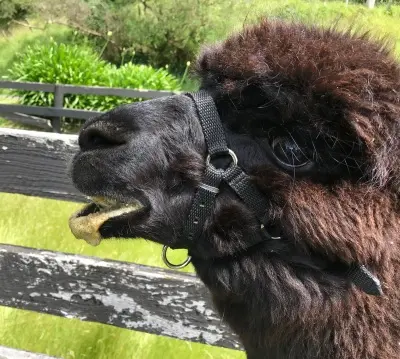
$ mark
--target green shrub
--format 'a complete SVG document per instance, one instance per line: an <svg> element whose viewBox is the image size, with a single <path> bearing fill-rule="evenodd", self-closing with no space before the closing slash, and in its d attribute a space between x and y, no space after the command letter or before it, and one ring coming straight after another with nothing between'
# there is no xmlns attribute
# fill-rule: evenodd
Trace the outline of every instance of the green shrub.
<svg viewBox="0 0 400 359"><path fill-rule="evenodd" d="M223 26L223 18L213 13L221 14L220 7L232 7L232 1L223 1L222 6L216 0L189 0L185 1L177 0L136 0L132 1L124 0L90 0L79 0L80 12L78 13L65 10L70 24L79 24L79 29L91 29L90 33L83 31L82 36L88 36L100 51L105 44L108 33L109 39L103 53L104 58L117 65L123 63L124 52L128 49L135 52L134 62L148 64L158 68L168 65L173 72L183 72L186 62L193 59L199 47L215 29ZM82 12L89 15L84 17L78 15ZM67 3L62 0L53 0L57 2ZM53 6L46 11L54 11Z"/></svg>
<svg viewBox="0 0 400 359"><path fill-rule="evenodd" d="M107 78L109 82L109 87L128 87L140 89L166 90L171 91L177 90L179 86L177 79L173 76L163 69L155 69L150 66L142 65L136 65L131 63L127 63L118 68L112 65L110 74Z"/></svg>
<svg viewBox="0 0 400 359"><path fill-rule="evenodd" d="M162 90L169 91L180 91L180 85L176 77L170 74L165 69L154 69L153 67L144 65L138 65L130 63L127 63L118 68L114 65L108 65L100 86L138 89ZM127 98L115 96L89 96L92 102L91 107L96 110L105 111L120 105L143 100L140 98Z"/></svg>
<svg viewBox="0 0 400 359"><path fill-rule="evenodd" d="M0 28L8 28L14 19L15 20L19 21L25 19L27 15L31 13L33 9L33 5L31 0L0 0Z"/></svg>
<svg viewBox="0 0 400 359"><path fill-rule="evenodd" d="M12 80L47 83L56 83L82 85L161 90L180 91L180 85L176 78L163 69L155 69L149 66L127 63L119 68L104 61L91 49L87 47L75 45L59 44L54 41L47 45L38 45L31 46L17 56L17 60L9 72ZM114 96L72 95L64 95L64 106L70 108L102 111L106 111L122 104L142 100L138 98L126 98ZM14 91L19 98L21 103L25 105L42 106L54 106L54 94L32 91ZM70 129L71 121L67 119L64 123L64 129Z"/></svg>
<svg viewBox="0 0 400 359"><path fill-rule="evenodd" d="M399 29L398 4L400 0L377 0L375 9L368 9L365 5L365 0L351 0L347 7L344 1L294 0L185 0L74 0L75 7L62 0L47 1L47 11L55 19L61 12L74 29L79 29L81 38L88 37L106 60L118 65L122 64L126 60L151 65L158 68L168 65L173 73L183 73L186 61L193 61L200 48L201 44L222 39L233 30L239 29L244 25L255 21L264 16L288 20L304 21L308 23L329 26L339 22L348 27L362 27L375 33L385 32L399 40ZM356 1L363 1L362 5L355 4Z"/></svg>
<svg viewBox="0 0 400 359"><path fill-rule="evenodd" d="M48 83L55 83L85 85L97 85L104 82L107 70L107 65L105 61L99 60L97 55L89 48L73 45L59 44L54 41L47 45L40 45L28 46L26 50L17 55L17 59L9 72L11 79L21 81ZM48 93L29 91L26 92L18 91L21 103L26 105L43 106L53 106L54 100L54 94ZM85 109L89 106L85 100L85 96L67 95L65 97L66 104L70 107Z"/></svg>

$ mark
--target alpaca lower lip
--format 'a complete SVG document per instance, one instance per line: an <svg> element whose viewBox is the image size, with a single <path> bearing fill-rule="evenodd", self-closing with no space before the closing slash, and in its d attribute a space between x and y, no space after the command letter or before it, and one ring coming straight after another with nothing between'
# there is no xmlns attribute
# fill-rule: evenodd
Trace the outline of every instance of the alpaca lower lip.
<svg viewBox="0 0 400 359"><path fill-rule="evenodd" d="M107 219L118 217L125 214L137 211L143 207L140 202L125 204L112 199L108 199L103 197L92 198L93 202L73 214L69 220L69 226L71 231L76 238L85 240L89 244L95 246L99 245L102 239L100 232L101 227Z"/></svg>

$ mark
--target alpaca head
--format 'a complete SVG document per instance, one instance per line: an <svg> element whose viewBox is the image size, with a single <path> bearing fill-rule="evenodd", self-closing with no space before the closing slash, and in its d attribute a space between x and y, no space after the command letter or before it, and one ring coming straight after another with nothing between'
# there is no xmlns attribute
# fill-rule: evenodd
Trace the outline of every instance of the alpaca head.
<svg viewBox="0 0 400 359"><path fill-rule="evenodd" d="M267 200L265 212L272 228L283 240L264 242L262 249L251 250L253 244L260 239L259 226L251 210L227 187L221 187L212 216L205 222L202 234L190 248L196 268L203 274L202 278L222 296L239 289L243 282L255 280L258 276L255 258L262 256L265 266L270 266L260 278L270 278L268 301L277 302L282 299L281 285L297 292L299 302L311 298L309 294L348 290L348 285L335 273L338 263L364 263L379 273L399 252L400 121L400 68L381 45L351 34L265 21L259 25L249 28L219 44L204 49L198 59L196 68L202 88L212 96L224 127L229 146L236 154L240 165ZM145 238L174 247L187 247L188 243L182 236L183 225L205 168L206 145L193 101L185 94L120 107L87 122L82 129L79 138L80 151L74 159L71 172L75 187L96 201L73 217L73 230L89 241L96 242L109 237Z"/></svg>

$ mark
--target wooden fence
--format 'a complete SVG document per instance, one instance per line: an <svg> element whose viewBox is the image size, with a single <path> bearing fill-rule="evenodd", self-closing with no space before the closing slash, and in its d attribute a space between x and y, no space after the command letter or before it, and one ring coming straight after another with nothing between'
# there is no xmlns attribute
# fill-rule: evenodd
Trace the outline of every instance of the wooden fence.
<svg viewBox="0 0 400 359"><path fill-rule="evenodd" d="M25 105L7 104L0 104L0 116L26 125L30 125L55 132L60 133L61 129L61 118L64 117L86 120L101 112L94 111L71 109L64 108L64 95L71 94L110 96L118 96L130 98L136 98L149 99L162 97L174 94L174 92L118 88L87 86L76 86L72 85L8 81L0 81L0 88L7 89L34 91L49 92L54 94L54 107L29 106ZM47 117L45 119L39 116Z"/></svg>
<svg viewBox="0 0 400 359"><path fill-rule="evenodd" d="M193 275L146 266L23 247L0 244L0 305L46 313L68 318L77 318L84 321L92 321L129 329L227 348L242 349L230 330L223 324L211 305L209 293L197 277ZM77 149L77 136L60 134L0 128L0 192L17 193L73 201L85 201L84 197L74 189L67 173L67 164ZM20 353L12 349L0 347L0 358L22 358L43 359L48 357L35 354Z"/></svg>

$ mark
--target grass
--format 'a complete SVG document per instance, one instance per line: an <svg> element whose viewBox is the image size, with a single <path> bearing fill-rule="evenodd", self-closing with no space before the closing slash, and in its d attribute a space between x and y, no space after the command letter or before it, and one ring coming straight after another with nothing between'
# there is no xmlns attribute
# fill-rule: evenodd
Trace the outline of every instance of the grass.
<svg viewBox="0 0 400 359"><path fill-rule="evenodd" d="M88 359L133 358L137 359L182 358L244 359L244 354L240 352L181 341L104 325L57 317L9 308L0 307L0 344L44 353L69 359L76 358ZM87 255L163 267L160 256L161 246L141 240L113 240L105 241L98 247L88 246L85 242L76 240L69 231L67 220L71 213L79 208L80 204L11 194L0 194L0 238L6 243ZM175 260L183 259L185 251L174 251Z"/></svg>
<svg viewBox="0 0 400 359"><path fill-rule="evenodd" d="M20 124L12 121L10 121L4 118L0 117L0 127L12 128L21 129L25 129L38 130L36 129L38 128ZM7 96L6 94L1 94L0 92L0 104L13 104L18 102L16 98L14 97Z"/></svg>
<svg viewBox="0 0 400 359"><path fill-rule="evenodd" d="M16 53L23 51L28 46L37 43L45 43L50 42L51 38L55 39L56 41L63 42L67 40L70 37L71 31L62 26L54 25L48 25L45 30L23 27L16 27L12 30L12 34L0 33L0 79L7 79L8 71L16 57ZM31 128L12 122L0 117L0 127L33 129L37 128ZM0 104L16 103L15 98L11 98L7 96L8 90L0 88ZM33 25L40 27L42 25L36 20Z"/></svg>
<svg viewBox="0 0 400 359"><path fill-rule="evenodd" d="M400 5L387 5L377 6L373 9L369 9L362 4L351 4L346 6L344 1L297 0L296 0L246 0L242 1L238 1L231 5L228 12L222 7L218 18L225 20L214 25L210 33L209 41L214 41L223 38L232 31L241 29L243 25L255 22L264 17L279 19L304 23L326 27L336 26L339 29L352 29L357 32L369 32L373 38L385 39L392 43L396 55L400 58Z"/></svg>
<svg viewBox="0 0 400 359"><path fill-rule="evenodd" d="M16 57L16 53L23 51L28 46L37 43L42 43L42 44L50 42L51 38L59 42L66 42L71 36L71 31L65 27L53 24L46 26L45 30L38 29L34 28L30 29L22 26L13 28L11 35L3 34L0 31L0 78L8 75L8 71ZM40 22L36 21L32 24L39 27L41 27Z"/></svg>

